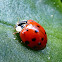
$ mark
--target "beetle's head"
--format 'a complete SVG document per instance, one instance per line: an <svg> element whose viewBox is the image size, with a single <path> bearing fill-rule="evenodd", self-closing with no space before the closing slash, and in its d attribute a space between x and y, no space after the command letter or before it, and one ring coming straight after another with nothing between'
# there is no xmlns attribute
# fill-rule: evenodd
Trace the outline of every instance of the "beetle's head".
<svg viewBox="0 0 62 62"><path fill-rule="evenodd" d="M27 20L24 20L20 22L17 22L16 26L16 30L17 32L21 32L21 31L27 24Z"/></svg>

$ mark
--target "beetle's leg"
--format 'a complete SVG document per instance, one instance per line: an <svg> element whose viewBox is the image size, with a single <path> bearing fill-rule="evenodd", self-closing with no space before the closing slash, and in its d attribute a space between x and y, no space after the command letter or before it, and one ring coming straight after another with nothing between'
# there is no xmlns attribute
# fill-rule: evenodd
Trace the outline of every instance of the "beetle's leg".
<svg viewBox="0 0 62 62"><path fill-rule="evenodd" d="M15 32L12 34L17 34L19 32Z"/></svg>

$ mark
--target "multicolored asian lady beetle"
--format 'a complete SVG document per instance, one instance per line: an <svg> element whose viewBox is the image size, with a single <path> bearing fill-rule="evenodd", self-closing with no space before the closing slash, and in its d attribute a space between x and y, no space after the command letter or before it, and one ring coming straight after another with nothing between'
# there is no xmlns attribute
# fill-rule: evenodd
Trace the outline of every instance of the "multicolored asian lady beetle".
<svg viewBox="0 0 62 62"><path fill-rule="evenodd" d="M32 20L25 20L27 21L22 21L17 23L16 26L16 30L20 35L20 37L23 43L24 43L29 47L35 50L40 50L45 48L46 47L47 39L47 35L44 29L41 25L36 22Z"/></svg>

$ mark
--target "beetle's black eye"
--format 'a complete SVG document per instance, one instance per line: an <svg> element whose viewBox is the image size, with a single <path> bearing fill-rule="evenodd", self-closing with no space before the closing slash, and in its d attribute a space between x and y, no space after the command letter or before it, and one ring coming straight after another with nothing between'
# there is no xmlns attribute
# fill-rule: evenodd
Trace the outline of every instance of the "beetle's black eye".
<svg viewBox="0 0 62 62"><path fill-rule="evenodd" d="M24 28L23 24L22 26L21 24L21 28Z"/></svg>

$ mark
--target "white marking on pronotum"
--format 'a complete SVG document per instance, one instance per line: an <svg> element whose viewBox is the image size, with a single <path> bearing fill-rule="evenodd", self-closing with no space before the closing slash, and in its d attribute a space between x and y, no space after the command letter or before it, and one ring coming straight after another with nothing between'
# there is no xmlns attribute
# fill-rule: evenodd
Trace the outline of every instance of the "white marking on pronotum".
<svg viewBox="0 0 62 62"><path fill-rule="evenodd" d="M17 32L19 32L23 29L19 26L17 26L16 29Z"/></svg>

